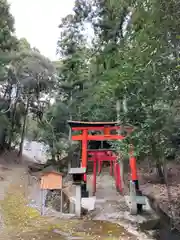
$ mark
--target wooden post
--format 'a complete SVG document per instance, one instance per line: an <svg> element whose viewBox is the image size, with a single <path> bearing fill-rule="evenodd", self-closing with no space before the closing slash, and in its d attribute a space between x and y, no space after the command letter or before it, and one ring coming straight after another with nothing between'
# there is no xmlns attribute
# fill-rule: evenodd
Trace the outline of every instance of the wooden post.
<svg viewBox="0 0 180 240"><path fill-rule="evenodd" d="M120 170L120 166L117 162L116 165L116 182L117 186L116 184L117 188L117 191L122 192L121 179Z"/></svg>
<svg viewBox="0 0 180 240"><path fill-rule="evenodd" d="M44 189L41 189L41 214L43 217L44 213Z"/></svg>
<svg viewBox="0 0 180 240"><path fill-rule="evenodd" d="M70 126L69 127L69 134L68 138L69 136L70 150L72 147L72 130ZM68 172L70 170L71 166L71 161L69 158L68 163ZM70 99L72 105L72 91L70 91ZM70 120L72 120L72 114L70 110Z"/></svg>
<svg viewBox="0 0 180 240"><path fill-rule="evenodd" d="M42 208L42 188L40 191L40 208L41 216L43 211Z"/></svg>
<svg viewBox="0 0 180 240"><path fill-rule="evenodd" d="M117 190L117 175L116 168L117 162L115 160L114 165L114 172L115 186Z"/></svg>
<svg viewBox="0 0 180 240"><path fill-rule="evenodd" d="M87 169L87 147L88 143L87 145L88 130L86 129L84 129L82 135L82 165L81 163L82 167L83 168ZM87 177L85 172L84 177L84 182L86 186L87 183Z"/></svg>
<svg viewBox="0 0 180 240"><path fill-rule="evenodd" d="M85 168L87 167L87 142L88 130L86 129L84 129L82 135L82 167Z"/></svg>
<svg viewBox="0 0 180 240"><path fill-rule="evenodd" d="M63 190L61 188L60 192L61 190L61 197L60 195L61 200L59 201L61 201L60 206L60 212L63 213Z"/></svg>
<svg viewBox="0 0 180 240"><path fill-rule="evenodd" d="M130 160L131 176L131 180L133 184L133 192L135 192L135 194L133 193L136 197L137 199L137 196L142 196L142 193L139 188L139 184L137 170L136 158L134 157L133 146L134 145L130 145L130 158L129 162ZM140 213L140 211L141 213L143 209L143 205L142 202L138 203L136 199L135 199L133 205L133 207L135 203L136 204L137 211ZM132 199L134 198L132 197L131 197ZM135 209L134 211L136 212Z"/></svg>
<svg viewBox="0 0 180 240"><path fill-rule="evenodd" d="M136 190L139 190L138 178L137 173L136 159L133 155L133 147L131 144L130 149L130 161L129 159L130 163L131 175L131 179L135 184Z"/></svg>
<svg viewBox="0 0 180 240"><path fill-rule="evenodd" d="M41 214L42 216L44 212L43 207L43 189L40 189L40 204ZM41 180L42 182L42 186L44 182L43 181L43 180Z"/></svg>

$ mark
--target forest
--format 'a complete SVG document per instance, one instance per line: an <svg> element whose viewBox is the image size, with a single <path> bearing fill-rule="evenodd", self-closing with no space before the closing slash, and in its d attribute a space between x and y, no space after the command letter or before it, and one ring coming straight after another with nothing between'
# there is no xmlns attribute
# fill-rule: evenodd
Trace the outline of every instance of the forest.
<svg viewBox="0 0 180 240"><path fill-rule="evenodd" d="M7 150L19 145L19 157L22 153L24 138L41 142L49 147L50 160L60 161L71 148L67 120L96 121L116 121L117 117L116 104L120 102L120 121L122 125L131 125L135 127L134 133L125 141L111 144L116 148L120 148L124 158L127 154L127 143L133 143L136 147L136 155L139 162L148 157L156 165L160 178L163 174L162 167L165 161L178 159L180 139L180 59L179 55L180 49L180 2L176 0L85 0L75 0L73 13L66 16L59 24L59 39L57 39L57 55L59 60L51 61L41 54L38 49L31 47L27 39L17 39L14 28L14 19L10 12L10 7L6 0L0 0L0 108L0 145L1 151Z"/></svg>

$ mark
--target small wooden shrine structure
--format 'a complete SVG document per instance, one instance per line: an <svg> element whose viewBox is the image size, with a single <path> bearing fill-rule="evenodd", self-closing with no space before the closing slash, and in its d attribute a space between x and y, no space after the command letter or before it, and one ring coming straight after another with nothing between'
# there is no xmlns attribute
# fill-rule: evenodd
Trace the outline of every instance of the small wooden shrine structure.
<svg viewBox="0 0 180 240"><path fill-rule="evenodd" d="M60 190L61 194L61 198L60 207L62 213L62 201L63 201L62 197L63 179L63 173L60 172L52 166L50 166L45 168L41 171L40 190L41 188L41 210L42 216L44 213L45 203L46 193L47 195L47 190Z"/></svg>
<svg viewBox="0 0 180 240"><path fill-rule="evenodd" d="M43 169L41 173L41 189L45 189L52 190L57 189L55 190L59 189L62 189L63 183L63 174L61 173L53 167L51 166L48 167Z"/></svg>

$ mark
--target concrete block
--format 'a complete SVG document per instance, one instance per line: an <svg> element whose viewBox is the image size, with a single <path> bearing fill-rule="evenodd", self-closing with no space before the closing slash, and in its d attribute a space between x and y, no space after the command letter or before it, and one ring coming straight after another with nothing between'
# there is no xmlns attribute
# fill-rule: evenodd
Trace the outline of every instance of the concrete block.
<svg viewBox="0 0 180 240"><path fill-rule="evenodd" d="M139 204L146 205L148 200L146 196L133 196L133 199L132 196L125 196L126 201L129 207L130 203L131 205L133 200L136 204Z"/></svg>
<svg viewBox="0 0 180 240"><path fill-rule="evenodd" d="M75 209L75 213L77 217L80 217L81 215L81 186L80 185L76 185L76 196Z"/></svg>
<svg viewBox="0 0 180 240"><path fill-rule="evenodd" d="M81 203L81 204L83 208L89 210L87 211L91 211L95 209L96 197L94 196L92 197L86 198L82 198Z"/></svg>

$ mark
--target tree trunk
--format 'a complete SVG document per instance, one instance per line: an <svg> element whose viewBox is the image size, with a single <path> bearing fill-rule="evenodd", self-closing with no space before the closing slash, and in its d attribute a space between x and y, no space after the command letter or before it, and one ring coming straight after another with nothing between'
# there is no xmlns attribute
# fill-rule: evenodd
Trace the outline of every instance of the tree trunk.
<svg viewBox="0 0 180 240"><path fill-rule="evenodd" d="M157 160L156 161L156 168L158 176L160 180L160 183L163 184L165 183L165 179L164 174L162 167L162 165L159 159Z"/></svg>
<svg viewBox="0 0 180 240"><path fill-rule="evenodd" d="M60 154L57 154L57 160L59 163L60 159Z"/></svg>
<svg viewBox="0 0 180 240"><path fill-rule="evenodd" d="M53 150L51 153L51 160L52 162L56 162L56 156Z"/></svg>
<svg viewBox="0 0 180 240"><path fill-rule="evenodd" d="M70 147L72 147L72 138L71 140L72 136L72 130L70 126L69 127L69 136L68 136L70 144ZM71 159L69 159L68 164L68 172L70 170L71 166ZM72 90L70 93L70 98L71 104L73 99L72 92ZM72 122L72 114L70 110L70 119Z"/></svg>
<svg viewBox="0 0 180 240"><path fill-rule="evenodd" d="M118 147L118 159L119 163L118 163L120 166L120 170L121 184L123 190L124 188L125 183L124 168L124 160L121 152L120 145ZM121 101L119 98L116 102L116 107L117 121L119 126L122 126L122 123L120 117L121 105ZM122 133L122 129L120 129L122 128L118 129L118 135L121 135ZM119 145L121 141L122 140L119 140Z"/></svg>
<svg viewBox="0 0 180 240"><path fill-rule="evenodd" d="M15 100L13 109L11 117L11 128L9 138L8 147L10 150L11 146L14 133L15 122L16 118L15 120L16 114L17 100L18 99L19 91L19 90L17 86Z"/></svg>
<svg viewBox="0 0 180 240"><path fill-rule="evenodd" d="M6 147L6 143L7 129L3 129L3 127L0 132L0 153L2 150L3 152Z"/></svg>
<svg viewBox="0 0 180 240"><path fill-rule="evenodd" d="M25 136L26 124L28 112L29 109L30 97L27 99L27 103L25 113L23 124L22 133L21 134L21 138L19 150L18 156L21 157L22 156L23 148L24 140Z"/></svg>
<svg viewBox="0 0 180 240"><path fill-rule="evenodd" d="M152 154L152 158L155 159L155 163L157 175L159 178L160 183L163 184L165 183L165 181L163 169L162 167L163 167L161 162L160 160L160 156L156 148L156 141L155 143L154 138L152 134L151 139Z"/></svg>

